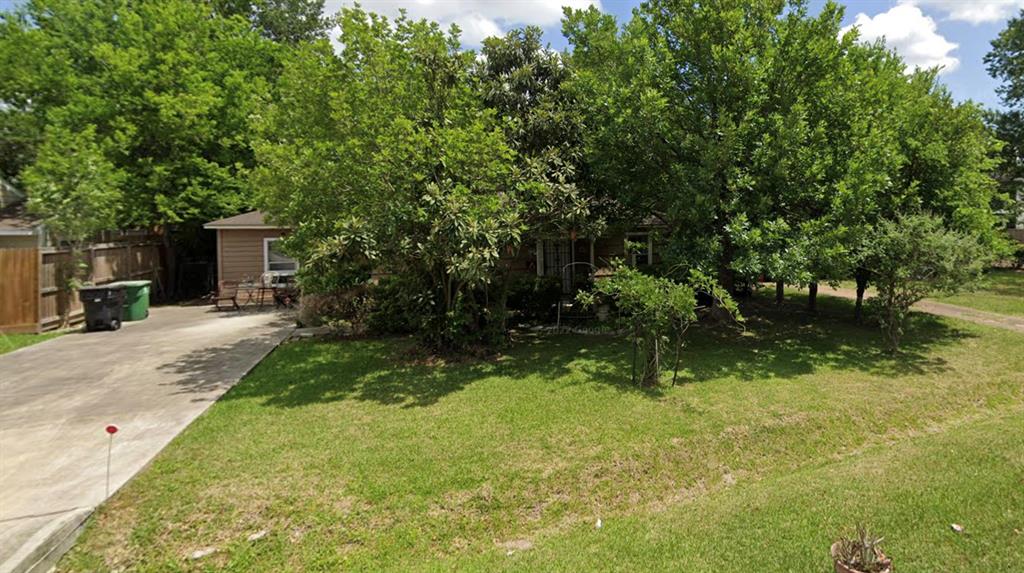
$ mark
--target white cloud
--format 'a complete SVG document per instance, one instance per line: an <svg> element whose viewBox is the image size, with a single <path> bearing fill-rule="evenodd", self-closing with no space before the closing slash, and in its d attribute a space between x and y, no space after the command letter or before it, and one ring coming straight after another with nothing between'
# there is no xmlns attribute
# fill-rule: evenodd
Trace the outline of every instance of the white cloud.
<svg viewBox="0 0 1024 573"><path fill-rule="evenodd" d="M945 13L950 20L963 21L975 24L998 22L1004 21L1024 8L1024 0L901 0L906 3L924 7L933 8Z"/></svg>
<svg viewBox="0 0 1024 573"><path fill-rule="evenodd" d="M843 29L842 34L854 27L859 27L861 41L873 41L879 38L884 38L887 46L901 55L912 71L914 67L928 68L942 66L941 74L951 72L959 66L959 59L951 54L959 46L938 33L935 21L930 17L923 14L919 7L909 4L900 4L885 12L879 13L872 17L862 13L857 14L854 24Z"/></svg>
<svg viewBox="0 0 1024 573"><path fill-rule="evenodd" d="M547 27L557 24L562 16L562 7L583 8L593 4L600 8L600 0L364 0L359 3L364 9L391 17L396 17L402 7L413 20L423 18L439 22L445 29L454 22L462 29L462 43L467 46L478 46L484 38L502 33L513 27L528 25ZM341 7L354 5L353 0L327 0L324 11L333 16Z"/></svg>

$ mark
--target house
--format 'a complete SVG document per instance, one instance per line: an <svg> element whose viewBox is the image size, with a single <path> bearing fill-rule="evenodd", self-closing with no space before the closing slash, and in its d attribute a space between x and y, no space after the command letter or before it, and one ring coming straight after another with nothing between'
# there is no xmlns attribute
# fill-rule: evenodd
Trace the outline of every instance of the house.
<svg viewBox="0 0 1024 573"><path fill-rule="evenodd" d="M657 230L664 225L657 218L650 217L640 225L625 230L612 227L600 237L580 237L571 232L568 236L540 238L523 248L511 262L511 268L515 271L534 274L540 277L561 277L563 293L571 293L586 282L609 271L613 260L621 259L631 266L644 267L660 263L656 240ZM627 254L627 242L635 247Z"/></svg>
<svg viewBox="0 0 1024 573"><path fill-rule="evenodd" d="M13 186L4 180L0 178L0 248L35 248L46 246L47 240L47 234L41 221L27 212L25 195Z"/></svg>
<svg viewBox="0 0 1024 573"><path fill-rule="evenodd" d="M1010 218L1007 225L1007 231L1012 238L1019 242L1024 243L1024 209L1014 218ZM1019 205L1024 206L1024 191L1018 191L1016 194L1016 200Z"/></svg>
<svg viewBox="0 0 1024 573"><path fill-rule="evenodd" d="M223 291L226 285L257 281L265 272L273 272L281 276L289 276L294 274L298 268L298 262L281 251L278 242L288 230L268 223L260 211L252 211L246 213L210 222L204 228L216 231L217 277L218 290Z"/></svg>
<svg viewBox="0 0 1024 573"><path fill-rule="evenodd" d="M511 269L518 272L562 278L563 290L568 293L603 269L607 269L614 258L626 258L626 241L646 248L636 249L629 254L627 263L637 266L655 265L660 259L655 249L655 230L662 224L656 218L650 218L642 224L627 231L611 231L600 237L592 238L578 237L571 233L567 236L538 239L506 259ZM278 247L278 242L288 229L267 223L260 211L253 211L207 223L203 228L217 231L217 270L219 290L244 282L257 281L266 271L286 276L294 274L298 267L298 262L284 254Z"/></svg>

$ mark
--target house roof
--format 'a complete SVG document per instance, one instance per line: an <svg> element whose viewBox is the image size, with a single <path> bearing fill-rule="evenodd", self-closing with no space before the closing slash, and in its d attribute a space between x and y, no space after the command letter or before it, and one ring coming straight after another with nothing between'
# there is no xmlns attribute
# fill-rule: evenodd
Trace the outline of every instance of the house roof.
<svg viewBox="0 0 1024 573"><path fill-rule="evenodd" d="M30 236L36 234L42 223L39 219L33 216L28 213L24 201L0 207L0 236Z"/></svg>
<svg viewBox="0 0 1024 573"><path fill-rule="evenodd" d="M207 229L277 229L281 227L265 222L263 214L257 210L209 222L203 226Z"/></svg>

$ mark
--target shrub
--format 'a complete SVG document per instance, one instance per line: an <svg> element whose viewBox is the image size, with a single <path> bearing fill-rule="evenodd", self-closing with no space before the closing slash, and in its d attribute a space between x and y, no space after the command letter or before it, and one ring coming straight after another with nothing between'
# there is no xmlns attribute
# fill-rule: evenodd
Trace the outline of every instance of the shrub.
<svg viewBox="0 0 1024 573"><path fill-rule="evenodd" d="M698 319L698 293L711 297L716 306L735 318L742 320L733 299L713 280L697 272L692 272L687 283L678 283L670 279L651 276L617 262L611 276L597 281L593 292L580 292L577 297L582 304L591 307L597 304L598 297L607 297L617 305L621 316L632 333L634 348L633 382L652 387L660 381L662 348L672 348L674 352L672 382L676 382L684 336L690 325ZM638 377L636 362L638 351L642 358Z"/></svg>
<svg viewBox="0 0 1024 573"><path fill-rule="evenodd" d="M393 275L382 279L371 288L374 305L369 315L368 326L370 331L377 334L409 334L418 331L425 323L426 318L430 313L431 300L423 295L425 285L413 276L403 275Z"/></svg>
<svg viewBox="0 0 1024 573"><path fill-rule="evenodd" d="M332 293L309 293L301 296L298 314L298 321L303 326L317 326L326 325L336 329L354 333L361 333L367 329L367 320L373 306L373 299L366 285Z"/></svg>
<svg viewBox="0 0 1024 573"><path fill-rule="evenodd" d="M946 228L943 219L926 213L879 221L864 267L870 271L877 293L869 302L876 310L889 352L897 352L910 307L927 296L939 294L951 294L972 287L980 278L989 261L988 255L976 238L968 234Z"/></svg>
<svg viewBox="0 0 1024 573"><path fill-rule="evenodd" d="M561 280L557 277L543 277L523 275L516 275L511 281L507 297L507 309L515 314L516 318L521 321L546 321L552 318L557 304L562 294Z"/></svg>

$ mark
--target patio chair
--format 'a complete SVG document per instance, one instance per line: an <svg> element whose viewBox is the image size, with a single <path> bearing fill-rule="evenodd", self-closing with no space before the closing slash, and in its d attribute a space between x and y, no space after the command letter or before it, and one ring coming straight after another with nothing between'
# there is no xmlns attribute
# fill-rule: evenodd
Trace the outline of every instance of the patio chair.
<svg viewBox="0 0 1024 573"><path fill-rule="evenodd" d="M220 289L214 299L215 306L218 311L225 310L225 308L233 310L240 311L241 308L238 302L238 285L235 283L225 283L224 288Z"/></svg>
<svg viewBox="0 0 1024 573"><path fill-rule="evenodd" d="M269 293L273 302L277 305L277 288L281 285L279 273L273 271L263 272L260 278L258 292L258 305L261 309L266 301L266 294Z"/></svg>

